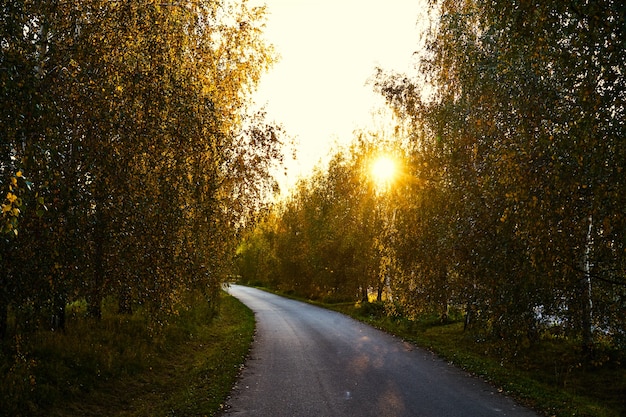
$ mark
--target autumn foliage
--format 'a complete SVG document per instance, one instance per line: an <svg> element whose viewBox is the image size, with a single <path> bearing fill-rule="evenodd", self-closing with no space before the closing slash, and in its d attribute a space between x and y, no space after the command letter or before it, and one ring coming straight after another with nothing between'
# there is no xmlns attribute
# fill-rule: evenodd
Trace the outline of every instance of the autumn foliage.
<svg viewBox="0 0 626 417"><path fill-rule="evenodd" d="M625 9L618 1L580 2L542 1L430 1L433 18L417 70L413 75L379 71L372 83L397 114L396 146L405 155L401 178L383 196L373 193L363 166L367 156L375 153L376 135L334 158L327 170L304 182L242 246L242 277L315 298L359 300L387 294L386 311L408 317L423 313L437 313L444 322L452 311L465 318L466 329L486 338L502 340L511 353L528 347L546 334L575 341L588 360L599 345L622 350L626 342L626 218L625 145L626 98Z"/></svg>
<svg viewBox="0 0 626 417"><path fill-rule="evenodd" d="M209 304L215 303L241 222L256 207L258 194L269 184L268 167L280 157L279 129L265 122L262 114L249 115L248 100L260 77L273 61L272 49L261 39L264 9L249 7L246 2L85 0L81 1L4 1L0 6L0 182L2 208L0 246L0 339L8 334L7 324L19 335L41 328L64 328L66 303L83 300L91 317L100 318L103 299L114 296L122 314L141 306L158 323L177 312L187 290L200 290Z"/></svg>

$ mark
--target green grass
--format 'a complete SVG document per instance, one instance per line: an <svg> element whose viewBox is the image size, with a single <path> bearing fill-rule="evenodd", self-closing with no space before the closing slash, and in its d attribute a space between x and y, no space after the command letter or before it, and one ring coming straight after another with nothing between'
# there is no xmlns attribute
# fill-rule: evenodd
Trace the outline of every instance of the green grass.
<svg viewBox="0 0 626 417"><path fill-rule="evenodd" d="M201 298L194 300L192 309L183 311L164 325L151 322L139 312L130 317L107 313L98 324L81 317L70 318L65 333L41 332L31 336L28 342L18 348L4 349L0 362L0 377L4 378L0 391L0 415L58 416L213 416L220 411L231 389L251 343L254 330L254 318L252 312L233 297L223 294L218 311L215 315Z"/></svg>

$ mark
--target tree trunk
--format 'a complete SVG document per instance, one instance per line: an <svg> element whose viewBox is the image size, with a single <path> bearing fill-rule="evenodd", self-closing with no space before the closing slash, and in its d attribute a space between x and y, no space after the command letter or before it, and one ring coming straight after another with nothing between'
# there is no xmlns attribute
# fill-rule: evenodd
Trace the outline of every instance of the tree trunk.
<svg viewBox="0 0 626 417"><path fill-rule="evenodd" d="M593 340L592 317L593 312L592 289L591 273L592 267L591 258L593 246L593 217L589 214L588 221L589 223L586 238L585 249L583 259L583 276L580 282L581 288L581 329L583 354L587 357L591 357L593 350Z"/></svg>
<svg viewBox="0 0 626 417"><path fill-rule="evenodd" d="M87 300L88 304L88 315L99 320L102 318L101 304L103 297L102 293L104 280L104 227L101 213L99 214L102 208L97 208L98 212L96 215L96 222L94 229L93 279Z"/></svg>
<svg viewBox="0 0 626 417"><path fill-rule="evenodd" d="M89 295L87 299L88 305L88 315L99 320L102 318L101 304L103 298L102 291L102 284L104 280L104 276L103 243L101 238L96 237L95 240L94 266L93 279Z"/></svg>
<svg viewBox="0 0 626 417"><path fill-rule="evenodd" d="M66 317L65 311L66 303L64 297L57 295L54 298L53 308L51 320L51 331L65 331Z"/></svg>
<svg viewBox="0 0 626 417"><path fill-rule="evenodd" d="M472 305L469 301L466 306L466 311L464 323L464 331L466 331L470 325L471 321L472 309Z"/></svg>
<svg viewBox="0 0 626 417"><path fill-rule="evenodd" d="M379 281L377 289L377 296L376 301L378 302L382 302L382 296L384 289L384 278L383 280Z"/></svg>
<svg viewBox="0 0 626 417"><path fill-rule="evenodd" d="M132 315L132 298L130 288L127 286L122 286L118 293L118 313L121 314Z"/></svg>
<svg viewBox="0 0 626 417"><path fill-rule="evenodd" d="M441 291L440 297L441 313L440 320L442 324L448 323L448 313L449 309L448 298L448 287L447 277L448 277L447 273L447 269L445 266L440 269L440 277L439 284L441 287L440 291Z"/></svg>
<svg viewBox="0 0 626 417"><path fill-rule="evenodd" d="M8 327L8 305L2 297L0 297L0 342L6 338Z"/></svg>
<svg viewBox="0 0 626 417"><path fill-rule="evenodd" d="M361 297L361 301L364 302L369 302L368 291L368 289L366 285L363 285L361 288L361 293L362 291Z"/></svg>
<svg viewBox="0 0 626 417"><path fill-rule="evenodd" d="M90 290L87 299L89 316L99 320L102 318L102 313L101 308L103 297L103 293L105 278L105 240L106 236L105 209L106 194L104 180L103 178L98 178L95 190L95 200L96 204L95 208L93 232L93 242L94 246L93 259L93 277Z"/></svg>
<svg viewBox="0 0 626 417"><path fill-rule="evenodd" d="M442 306L442 310L440 318L440 322L443 324L447 324L449 316L448 315L448 309L449 307L447 301L443 301Z"/></svg>

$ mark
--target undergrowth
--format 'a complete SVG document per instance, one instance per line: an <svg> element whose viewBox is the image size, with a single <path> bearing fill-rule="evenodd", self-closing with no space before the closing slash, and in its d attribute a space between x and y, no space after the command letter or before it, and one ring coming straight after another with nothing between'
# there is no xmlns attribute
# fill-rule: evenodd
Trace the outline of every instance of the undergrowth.
<svg viewBox="0 0 626 417"><path fill-rule="evenodd" d="M102 321L95 322L75 312L68 321L65 332L42 331L23 337L15 335L2 345L0 360L0 416L164 416L215 415L220 409L233 384L251 342L254 329L254 318L252 312L231 296L223 293L217 313L199 296L189 301L190 308L181 310L179 315L169 319L167 323L154 323L139 311L131 316L115 314L105 308Z"/></svg>

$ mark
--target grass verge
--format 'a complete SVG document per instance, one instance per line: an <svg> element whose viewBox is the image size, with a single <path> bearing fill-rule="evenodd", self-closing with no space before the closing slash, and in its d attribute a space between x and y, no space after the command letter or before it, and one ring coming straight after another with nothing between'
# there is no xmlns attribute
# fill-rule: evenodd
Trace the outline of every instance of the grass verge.
<svg viewBox="0 0 626 417"><path fill-rule="evenodd" d="M475 375L479 376L525 405L549 417L615 417L626 416L626 370L623 364L624 352L598 352L602 359L592 365L582 365L577 345L563 338L544 337L539 342L513 352L506 347L506 341L481 338L470 332L465 332L461 322L442 324L428 317L413 320L368 314L369 309L354 304L326 305L324 306L344 313L433 352L444 359Z"/></svg>
<svg viewBox="0 0 626 417"><path fill-rule="evenodd" d="M219 311L215 315L201 299L157 331L151 330L140 313L130 316L107 315L97 324L82 318L69 321L66 333L43 332L33 336L28 344L0 357L0 369L6 377L0 392L0 415L53 416L57 417L76 416L214 416L221 411L248 351L254 333L254 316L250 310L234 298L224 293L221 297Z"/></svg>

